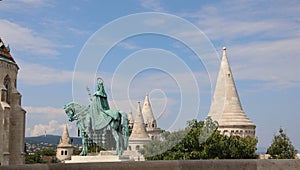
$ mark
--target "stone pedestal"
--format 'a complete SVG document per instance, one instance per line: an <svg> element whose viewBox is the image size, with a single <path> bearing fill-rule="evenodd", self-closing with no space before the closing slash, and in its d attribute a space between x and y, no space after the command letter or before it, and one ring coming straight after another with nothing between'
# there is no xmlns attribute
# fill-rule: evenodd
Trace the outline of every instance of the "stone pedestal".
<svg viewBox="0 0 300 170"><path fill-rule="evenodd" d="M88 155L89 156L71 156L71 160L66 160L65 163L84 163L101 162L113 162L130 161L134 161L132 160L131 160L129 155L124 155L118 156L115 151L99 151L101 152L97 155L92 156Z"/></svg>

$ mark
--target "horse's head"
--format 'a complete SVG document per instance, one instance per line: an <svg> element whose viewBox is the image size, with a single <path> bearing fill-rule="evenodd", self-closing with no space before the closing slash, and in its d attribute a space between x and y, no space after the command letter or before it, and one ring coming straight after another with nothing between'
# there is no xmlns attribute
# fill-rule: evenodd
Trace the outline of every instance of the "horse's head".
<svg viewBox="0 0 300 170"><path fill-rule="evenodd" d="M64 106L64 108L65 112L68 117L70 122L73 122L71 121L77 120L75 113L75 109L73 104L71 103Z"/></svg>

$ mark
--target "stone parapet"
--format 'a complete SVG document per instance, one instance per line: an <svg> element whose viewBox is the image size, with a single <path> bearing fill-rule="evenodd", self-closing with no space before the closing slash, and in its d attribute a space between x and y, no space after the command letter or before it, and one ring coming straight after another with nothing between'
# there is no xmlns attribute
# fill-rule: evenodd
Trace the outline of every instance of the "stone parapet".
<svg viewBox="0 0 300 170"><path fill-rule="evenodd" d="M111 162L89 163L85 163L63 164L64 163L56 164L40 164L24 165L16 166L18 165L8 166L4 166L0 167L0 170L37 170L41 169L46 170L74 170L89 169L122 170L140 170L138 169L147 170L153 170L151 169L160 170L184 170L188 169L207 170L263 170L267 169L278 170L298 170L300 166L300 159L288 160L260 160L254 159L252 160L200 160L164 161L148 161L140 162L142 161Z"/></svg>

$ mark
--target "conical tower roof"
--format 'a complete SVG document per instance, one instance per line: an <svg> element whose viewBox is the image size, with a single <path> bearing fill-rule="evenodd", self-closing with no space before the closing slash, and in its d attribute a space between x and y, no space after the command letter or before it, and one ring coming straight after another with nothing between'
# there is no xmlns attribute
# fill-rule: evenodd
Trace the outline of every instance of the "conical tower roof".
<svg viewBox="0 0 300 170"><path fill-rule="evenodd" d="M129 123L134 123L133 117L132 114L131 110L128 114L128 119Z"/></svg>
<svg viewBox="0 0 300 170"><path fill-rule="evenodd" d="M58 147L68 147L72 146L72 145L69 135L67 125L65 125L64 128L60 141L60 144L59 142Z"/></svg>
<svg viewBox="0 0 300 170"><path fill-rule="evenodd" d="M3 59L7 61L15 63L14 59L13 58L10 53L10 49L9 46L5 46L5 45L1 38L0 39L0 59Z"/></svg>
<svg viewBox="0 0 300 170"><path fill-rule="evenodd" d="M143 116L144 120L145 125L146 124L149 124L149 122L151 123L155 121L155 119L152 109L151 104L149 98L149 97L150 96L146 95L143 106L142 111Z"/></svg>
<svg viewBox="0 0 300 170"><path fill-rule="evenodd" d="M144 139L148 140L149 138L148 134L147 134L144 122L143 116L141 110L140 102L138 102L137 111L133 127L132 132L130 136L129 140L134 139Z"/></svg>
<svg viewBox="0 0 300 170"><path fill-rule="evenodd" d="M228 62L225 46L223 49L223 54L220 68L216 84L213 98L209 114L208 114L211 118L219 123L219 126L255 126L251 120L247 117L242 108L238 94L236 88L234 80L229 63Z"/></svg>

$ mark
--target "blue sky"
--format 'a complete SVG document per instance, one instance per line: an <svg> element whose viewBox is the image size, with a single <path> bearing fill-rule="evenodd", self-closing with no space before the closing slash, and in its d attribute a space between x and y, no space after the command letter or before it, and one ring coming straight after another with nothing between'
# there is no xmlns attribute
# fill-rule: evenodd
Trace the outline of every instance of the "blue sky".
<svg viewBox="0 0 300 170"><path fill-rule="evenodd" d="M114 45L97 65L96 73L90 74L92 78L84 74L78 78L82 85L88 86L93 91L93 85L85 82L94 81L94 77L101 76L104 80L112 107L135 113L137 101L143 101L146 93L150 95L155 114L158 118L158 126L167 129L176 129L185 124L184 120L193 118L204 119L208 112L216 73L219 66L219 56L223 46L227 46L227 52L244 111L251 120L257 125L256 134L259 140L258 147L267 147L271 143L273 136L281 127L285 130L295 146L300 150L300 139L298 131L300 116L299 110L300 82L299 69L300 59L299 55L300 29L300 3L296 1L192 1L158 1L154 0L142 1L94 1L90 0L78 1L4 0L0 2L0 35L6 44L10 44L11 52L20 67L18 87L23 96L22 105L27 111L26 136L42 135L45 131L51 134L62 134L62 124L69 123L62 109L63 105L73 100L73 73L78 67L80 58L87 62L87 68L92 60L85 60L82 52L96 35L95 32L102 29L113 21L121 21L123 17L136 13L151 12L160 12L174 15L193 24L204 34L200 37L190 32L178 36L188 41L195 42L205 41L207 46L198 47L203 49L211 48L216 50L211 53L211 58L205 55L199 58L191 48L181 41L171 37L153 34L144 34L128 37ZM134 29L140 26L133 22L124 26L111 31L116 33ZM144 22L158 28L167 22L164 17ZM198 113L188 113L193 106L194 101L199 108ZM74 124L70 124L70 134L75 136L76 132ZM180 30L180 26L169 26L170 32ZM80 96L84 101L88 98L86 90L82 88L81 92L87 96ZM134 70L134 66L141 66L142 70ZM142 57L146 57L141 62L134 62ZM163 60L165 56L169 56L170 60ZM177 61L184 65L179 67ZM181 107L189 108L180 111ZM195 93L199 98L195 100ZM180 104L187 102L185 106Z"/></svg>

